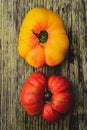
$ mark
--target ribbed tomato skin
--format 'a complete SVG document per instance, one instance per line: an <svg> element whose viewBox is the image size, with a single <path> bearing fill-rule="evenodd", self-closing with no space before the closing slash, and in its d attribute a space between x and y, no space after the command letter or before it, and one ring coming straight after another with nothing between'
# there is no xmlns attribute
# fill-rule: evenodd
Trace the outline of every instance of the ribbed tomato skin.
<svg viewBox="0 0 87 130"><path fill-rule="evenodd" d="M44 119L49 122L53 122L61 118L61 116L70 111L72 107L73 101L72 90L72 86L70 81L66 78L62 76L54 75L47 77L41 72L36 72L29 76L22 88L20 95L20 99L21 103L23 106L26 112L30 115L35 115L42 114L43 119ZM52 94L50 101L45 103L44 98L45 89L48 89Z"/></svg>
<svg viewBox="0 0 87 130"><path fill-rule="evenodd" d="M44 119L49 122L53 122L59 119L60 119L61 115L61 114L57 112L57 111L52 108L51 103L46 103L44 106L44 108L42 114L43 119Z"/></svg>
<svg viewBox="0 0 87 130"><path fill-rule="evenodd" d="M23 86L20 96L20 99L21 103L26 111L27 111L28 114L32 115L36 115L41 113L44 105L44 101L43 97L45 89L47 82L46 84L46 79L44 74L40 72L36 72L34 73L29 77L28 78L24 85Z"/></svg>
<svg viewBox="0 0 87 130"><path fill-rule="evenodd" d="M49 77L48 82L48 89L53 93L50 103L51 101L52 108L58 112L60 113L64 113L69 112L72 107L73 98L72 97L72 86L70 81L65 77L56 75L53 75Z"/></svg>

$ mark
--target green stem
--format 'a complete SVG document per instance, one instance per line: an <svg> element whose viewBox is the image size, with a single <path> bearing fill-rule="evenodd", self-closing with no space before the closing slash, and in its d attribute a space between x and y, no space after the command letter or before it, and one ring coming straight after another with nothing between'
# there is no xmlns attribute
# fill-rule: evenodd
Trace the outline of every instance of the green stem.
<svg viewBox="0 0 87 130"><path fill-rule="evenodd" d="M33 31L34 35L38 38L40 43L45 43L48 39L48 35L47 31L43 30L39 32L41 33L39 34L38 34Z"/></svg>

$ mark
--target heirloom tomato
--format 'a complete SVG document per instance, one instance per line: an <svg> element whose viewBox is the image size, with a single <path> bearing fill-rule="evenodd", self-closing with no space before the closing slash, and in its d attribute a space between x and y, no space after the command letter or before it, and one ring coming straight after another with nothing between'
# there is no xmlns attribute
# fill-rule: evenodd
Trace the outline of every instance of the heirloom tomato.
<svg viewBox="0 0 87 130"><path fill-rule="evenodd" d="M62 19L57 13L45 8L33 8L27 13L22 24L22 26L20 30L19 36L18 51L21 56L32 66L36 68L44 66L46 64L50 66L54 66L60 64L64 59L66 55L67 51L69 47L69 41L65 30L63 21Z"/></svg>
<svg viewBox="0 0 87 130"><path fill-rule="evenodd" d="M41 114L43 118L44 119L49 122L53 122L59 119L60 119L60 117L71 110L72 106L72 89L70 81L66 78L62 76L53 75L49 77L46 77L43 73L39 72L35 72L30 76L28 78L24 85L20 94L20 99L21 103L28 114L32 115L36 115ZM46 92L49 96L48 90L49 90L51 94L51 97L48 102L47 99Z"/></svg>

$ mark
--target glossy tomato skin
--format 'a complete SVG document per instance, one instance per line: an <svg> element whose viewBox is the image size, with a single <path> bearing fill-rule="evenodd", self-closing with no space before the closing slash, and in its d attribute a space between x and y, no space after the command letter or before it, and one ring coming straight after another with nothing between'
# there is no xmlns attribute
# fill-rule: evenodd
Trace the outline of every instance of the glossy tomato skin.
<svg viewBox="0 0 87 130"><path fill-rule="evenodd" d="M70 111L72 107L73 98L72 95L72 86L70 81L66 78L62 76L52 75L54 76L50 76L48 80L48 88L53 94L51 100L51 104L53 109L60 113L65 113Z"/></svg>
<svg viewBox="0 0 87 130"><path fill-rule="evenodd" d="M46 103L44 106L44 108L42 114L43 119L44 119L49 122L54 122L59 119L60 119L61 115L61 114L57 112L57 111L52 108L51 103Z"/></svg>
<svg viewBox="0 0 87 130"><path fill-rule="evenodd" d="M53 95L51 100L51 104L54 110L55 110L60 113L64 114L70 111L72 107L72 93L70 92L66 93L61 93L55 94Z"/></svg>
<svg viewBox="0 0 87 130"><path fill-rule="evenodd" d="M46 64L50 66L54 66L61 63L65 58L67 51L69 47L69 42L68 37L65 30L63 21L62 19L57 13L45 8L33 8L27 13L25 17L20 30L18 46L18 51L21 56L32 66L36 68L38 68L43 66ZM40 31L44 31L48 33L47 39L44 43L39 40L38 35L42 32Z"/></svg>
<svg viewBox="0 0 87 130"><path fill-rule="evenodd" d="M34 73L29 77L28 78L23 87L20 95L20 99L21 103L26 111L27 111L28 114L32 115L36 115L41 113L43 108L44 103L43 96L47 82L46 84L46 80L45 75L40 72L36 72Z"/></svg>
<svg viewBox="0 0 87 130"><path fill-rule="evenodd" d="M57 93L61 92L72 91L72 88L71 83L67 78L62 76L53 75L49 77L48 82L48 89L53 93Z"/></svg>

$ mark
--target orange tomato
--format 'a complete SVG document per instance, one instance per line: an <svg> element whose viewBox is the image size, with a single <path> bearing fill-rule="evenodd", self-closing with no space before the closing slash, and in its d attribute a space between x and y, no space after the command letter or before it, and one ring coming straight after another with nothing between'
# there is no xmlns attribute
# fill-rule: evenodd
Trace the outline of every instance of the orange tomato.
<svg viewBox="0 0 87 130"><path fill-rule="evenodd" d="M18 49L19 54L31 65L36 68L44 66L46 64L50 66L54 66L60 64L64 59L66 55L66 53L69 47L69 41L65 31L63 21L62 19L57 13L45 8L33 8L35 9L31 9L26 15L22 24L22 26L20 30L19 38Z"/></svg>

